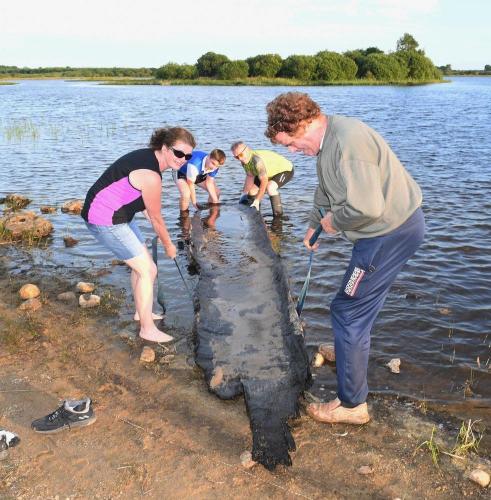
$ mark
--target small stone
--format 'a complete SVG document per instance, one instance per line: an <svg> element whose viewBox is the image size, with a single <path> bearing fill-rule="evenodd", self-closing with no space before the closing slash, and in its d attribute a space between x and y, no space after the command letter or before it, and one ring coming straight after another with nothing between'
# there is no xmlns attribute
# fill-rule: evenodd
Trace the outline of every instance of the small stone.
<svg viewBox="0 0 491 500"><path fill-rule="evenodd" d="M115 259L111 260L111 266L115 266L119 265L120 266L125 265L125 261L120 259Z"/></svg>
<svg viewBox="0 0 491 500"><path fill-rule="evenodd" d="M18 309L24 311L33 312L41 308L42 304L39 298L33 298L25 300L21 305L20 305Z"/></svg>
<svg viewBox="0 0 491 500"><path fill-rule="evenodd" d="M41 206L40 209L41 213L44 214L50 214L58 212L56 207L46 206Z"/></svg>
<svg viewBox="0 0 491 500"><path fill-rule="evenodd" d="M84 202L83 200L71 199L73 200L69 200L62 205L61 210L61 211L65 213L76 214L80 214L82 210Z"/></svg>
<svg viewBox="0 0 491 500"><path fill-rule="evenodd" d="M257 463L252 459L252 455L250 451L246 450L246 451L242 452L240 456L240 461L242 466L247 469L251 469Z"/></svg>
<svg viewBox="0 0 491 500"><path fill-rule="evenodd" d="M73 291L66 291L68 292L64 292L57 295L57 299L63 302L67 302L68 303L76 300L77 296L76 295Z"/></svg>
<svg viewBox="0 0 491 500"><path fill-rule="evenodd" d="M438 309L438 310L441 315L447 315L451 314L451 310L448 308L442 308Z"/></svg>
<svg viewBox="0 0 491 500"><path fill-rule="evenodd" d="M323 356L326 361L331 362L335 362L335 352L334 345L329 343L322 343L324 344L320 344L318 348L318 352Z"/></svg>
<svg viewBox="0 0 491 500"><path fill-rule="evenodd" d="M70 236L64 236L63 239L65 247L69 248L74 246L80 241Z"/></svg>
<svg viewBox="0 0 491 500"><path fill-rule="evenodd" d="M167 355L162 356L159 361L160 364L169 364L174 360L175 356L176 355L171 354L167 354Z"/></svg>
<svg viewBox="0 0 491 500"><path fill-rule="evenodd" d="M39 296L40 294L40 289L34 284L26 284L21 287L19 291L19 295L23 300L35 298Z"/></svg>
<svg viewBox="0 0 491 500"><path fill-rule="evenodd" d="M366 465L359 467L357 470L358 473L362 475L368 475L373 474L374 471L373 470L370 466Z"/></svg>
<svg viewBox="0 0 491 500"><path fill-rule="evenodd" d="M315 367L320 367L324 364L325 360L323 355L319 352L315 354L312 361L312 365Z"/></svg>
<svg viewBox="0 0 491 500"><path fill-rule="evenodd" d="M400 368L401 362L400 358L393 358L395 359L391 359L386 365L390 370L393 373L400 373Z"/></svg>
<svg viewBox="0 0 491 500"><path fill-rule="evenodd" d="M140 360L141 362L150 363L154 362L156 357L155 352L152 348L148 346L144 346L142 351L141 353Z"/></svg>
<svg viewBox="0 0 491 500"><path fill-rule="evenodd" d="M78 282L76 286L77 291L83 293L89 293L93 292L95 288L95 284L94 283L84 282Z"/></svg>
<svg viewBox="0 0 491 500"><path fill-rule="evenodd" d="M490 476L486 471L478 469L474 469L469 475L469 479L478 484L482 487L485 488L489 485L490 481Z"/></svg>
<svg viewBox="0 0 491 500"><path fill-rule="evenodd" d="M83 294L79 296L79 303L80 307L85 308L90 308L97 307L100 303L101 298L97 295L91 294Z"/></svg>
<svg viewBox="0 0 491 500"><path fill-rule="evenodd" d="M30 204L31 200L25 196L17 194L10 194L6 196L5 201L6 205L14 209L14 210L18 210L24 208L28 205Z"/></svg>

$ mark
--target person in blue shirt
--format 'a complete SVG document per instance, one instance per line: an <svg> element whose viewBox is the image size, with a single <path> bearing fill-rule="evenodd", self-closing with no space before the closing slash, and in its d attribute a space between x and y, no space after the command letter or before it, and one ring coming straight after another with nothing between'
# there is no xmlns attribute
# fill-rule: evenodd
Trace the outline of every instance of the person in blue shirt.
<svg viewBox="0 0 491 500"><path fill-rule="evenodd" d="M180 199L179 206L181 212L188 210L190 200L195 208L198 208L196 196L196 185L208 192L208 203L219 204L220 191L215 182L215 178L218 173L219 168L224 164L226 157L224 152L219 149L214 149L208 154L202 151L194 150L191 159L181 167L177 173L177 178L176 183L180 193Z"/></svg>

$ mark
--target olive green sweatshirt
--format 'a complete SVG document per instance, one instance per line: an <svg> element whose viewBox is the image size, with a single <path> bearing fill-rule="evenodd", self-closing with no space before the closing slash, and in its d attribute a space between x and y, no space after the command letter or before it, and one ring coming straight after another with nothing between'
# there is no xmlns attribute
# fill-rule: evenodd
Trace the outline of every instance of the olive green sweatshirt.
<svg viewBox="0 0 491 500"><path fill-rule="evenodd" d="M318 184L314 197L314 206L309 216L309 226L314 229L319 225L321 217L320 209L333 212L333 226L352 241L363 238L375 237L388 233L402 225L416 210L422 204L422 194L420 188L401 163L385 141L378 133L359 120L342 116L328 116L328 123L321 149L318 154L317 167Z"/></svg>

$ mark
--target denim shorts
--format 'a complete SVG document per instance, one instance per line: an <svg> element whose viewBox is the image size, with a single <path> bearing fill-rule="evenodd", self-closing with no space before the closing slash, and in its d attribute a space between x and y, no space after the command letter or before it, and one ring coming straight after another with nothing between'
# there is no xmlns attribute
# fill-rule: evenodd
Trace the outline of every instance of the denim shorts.
<svg viewBox="0 0 491 500"><path fill-rule="evenodd" d="M127 260L142 254L144 250L145 239L141 233L135 221L134 220L128 223L117 224L110 226L97 225L85 222L88 229L98 242L113 253L118 259Z"/></svg>

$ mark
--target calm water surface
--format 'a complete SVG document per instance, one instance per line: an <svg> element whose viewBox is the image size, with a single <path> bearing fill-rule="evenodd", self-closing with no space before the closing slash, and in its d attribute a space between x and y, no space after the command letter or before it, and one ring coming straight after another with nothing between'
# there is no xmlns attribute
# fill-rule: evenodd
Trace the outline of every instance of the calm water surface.
<svg viewBox="0 0 491 500"><path fill-rule="evenodd" d="M491 153L491 78L455 78L451 83L416 87L302 87L330 114L343 114L360 118L384 136L422 188L427 225L427 240L397 279L373 331L370 373L370 389L472 407L491 408ZM295 162L296 176L281 192L288 218L271 235L289 270L293 295L299 294L307 269L307 256L301 244L316 182L314 158L290 155L286 150L271 146L264 136L265 104L286 88L100 86L95 84L57 81L23 81L14 86L0 86L0 195L16 191L34 199L33 209L43 204L59 204L69 198L81 198L107 165L126 152L146 145L153 129L168 123L186 126L196 135L199 149L208 150L218 146L228 154L230 143L242 139L255 148L274 148ZM314 264L313 277L304 312L308 345L332 340L328 309L349 259L350 245L341 239L324 236ZM44 265L65 265L82 268L105 265L111 257L89 237L79 217L60 214L50 216L56 229L50 249L38 252ZM188 298L175 268L167 261L161 264L160 275L168 290L169 322L188 331L192 326L192 312ZM244 175L239 163L230 157L217 179L225 200L238 200ZM164 173L163 211L175 240L181 232L178 220L177 190L169 173ZM336 381L331 367L317 369L315 393L329 398ZM111 278L117 285L130 286L126 270L116 267ZM402 359L401 375L391 375L384 364L395 356ZM64 249L62 237L69 234L82 241L73 249ZM262 208L267 225L271 225L271 211L267 199ZM153 234L145 222L141 222L147 236Z"/></svg>

